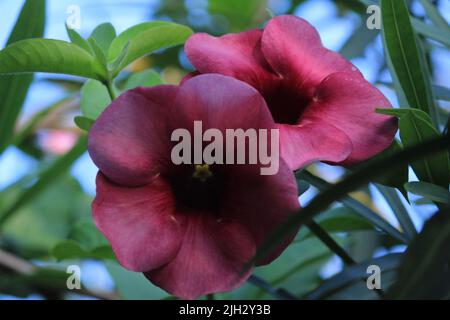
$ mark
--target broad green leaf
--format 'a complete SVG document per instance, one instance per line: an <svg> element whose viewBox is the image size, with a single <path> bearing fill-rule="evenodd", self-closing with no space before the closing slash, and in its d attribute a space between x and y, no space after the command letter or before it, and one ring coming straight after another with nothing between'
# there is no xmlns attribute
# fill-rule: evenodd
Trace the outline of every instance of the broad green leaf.
<svg viewBox="0 0 450 320"><path fill-rule="evenodd" d="M111 99L109 95L108 91L105 85L103 85L100 81L89 79L83 86L81 90L80 105L81 110L84 116L92 120L96 120L103 110L111 103Z"/></svg>
<svg viewBox="0 0 450 320"><path fill-rule="evenodd" d="M94 124L94 120L83 116L76 116L74 119L75 124L81 129L87 131L89 131L93 124Z"/></svg>
<svg viewBox="0 0 450 320"><path fill-rule="evenodd" d="M94 53L88 42L88 41L83 38L73 29L70 29L66 24L66 30L71 42L76 45L93 55Z"/></svg>
<svg viewBox="0 0 450 320"><path fill-rule="evenodd" d="M109 48L108 59L109 63L113 61L120 56L121 52L123 51L125 47L134 37L143 32L159 26L170 25L170 22L164 21L151 21L149 22L145 22L131 27L124 31L113 40Z"/></svg>
<svg viewBox="0 0 450 320"><path fill-rule="evenodd" d="M430 79L426 75L427 65L423 58L424 56L411 23L409 12L405 0L381 0L381 4L383 24L383 36L389 58L392 63L391 73L395 74L401 86L410 107L420 109L432 116L433 123L437 123L436 106L434 100Z"/></svg>
<svg viewBox="0 0 450 320"><path fill-rule="evenodd" d="M347 194L357 189L370 181L375 177L388 171L394 171L406 163L413 162L450 148L450 136L446 135L428 141L405 149L393 155L389 156L374 163L369 167L363 168L349 175L344 179L334 185L327 188L316 196L309 204L291 215L274 230L258 248L257 252L253 258L247 263L244 269L248 268L256 261L265 257L281 243L300 226L305 224L312 220L315 216L327 209L331 204L347 196Z"/></svg>
<svg viewBox="0 0 450 320"><path fill-rule="evenodd" d="M356 213L365 219L391 236L399 240L404 243L408 243L408 239L399 231L391 225L383 218L372 210L363 204L351 197L346 195L339 200L347 207L351 209ZM302 179L306 181L317 188L321 191L324 191L330 188L333 185L319 177L315 176L308 172L304 171L300 172L298 170L295 174L298 179ZM382 160L383 158L379 160L378 161Z"/></svg>
<svg viewBox="0 0 450 320"><path fill-rule="evenodd" d="M445 204L450 204L450 192L449 190L436 185L425 182L410 182L405 185L406 190L413 194L421 196L428 200L437 202Z"/></svg>
<svg viewBox="0 0 450 320"><path fill-rule="evenodd" d="M33 79L33 75L0 75L0 155L7 146L11 142L16 121L19 115L26 97L29 87ZM27 0L22 9L6 45L25 39L30 38L42 37L45 24L45 0Z"/></svg>
<svg viewBox="0 0 450 320"><path fill-rule="evenodd" d="M107 259L114 260L115 258L114 254L110 246L108 245L99 246L91 250L87 250L81 247L76 241L70 240L66 240L58 243L52 250L52 255L59 261L67 260L86 259L95 259L100 260Z"/></svg>
<svg viewBox="0 0 450 320"><path fill-rule="evenodd" d="M448 266L450 259L450 212L439 212L426 223L423 230L408 248L397 274L397 279L393 286L387 293L387 298L392 299L448 299L450 296L450 270Z"/></svg>
<svg viewBox="0 0 450 320"><path fill-rule="evenodd" d="M113 78L124 68L136 59L160 49L166 48L184 43L187 38L192 34L192 30L185 26L177 24L170 24L166 25L161 25L139 33L129 40L129 44L127 49L127 53L123 59L123 62L112 72Z"/></svg>
<svg viewBox="0 0 450 320"><path fill-rule="evenodd" d="M376 299L380 298L374 290L369 290L367 287L367 279L369 275L367 272L367 268L371 265L376 265L380 267L381 271L381 289L384 290L388 288L392 284L396 269L397 269L400 262L401 254L391 254L378 258L355 265L346 267L344 270L327 280L319 287L306 296L307 299L356 299L361 300Z"/></svg>
<svg viewBox="0 0 450 320"><path fill-rule="evenodd" d="M438 131L432 126L430 117L425 112L415 109L406 109L400 108L398 109L377 109L378 114L379 113L396 116L400 118L399 122L400 134L401 139L404 146L413 146L419 143L425 142L440 135ZM428 157L416 162L411 163L412 168L421 181L424 181L440 185L441 186L447 188L450 180L450 165L447 151Z"/></svg>
<svg viewBox="0 0 450 320"><path fill-rule="evenodd" d="M90 37L95 39L99 46L102 50L107 58L108 55L108 51L111 44L116 37L116 32L114 28L111 23L103 23L96 27L93 31Z"/></svg>
<svg viewBox="0 0 450 320"><path fill-rule="evenodd" d="M16 42L7 47L0 52L0 74L8 74L38 72L42 72L68 74L101 80L108 78L102 67L91 54L78 46L64 41L47 39L30 39Z"/></svg>
<svg viewBox="0 0 450 320"><path fill-rule="evenodd" d="M124 86L124 91L130 90L140 86L148 87L163 84L163 82L159 75L156 71L152 70L145 70L140 72L132 74L127 80Z"/></svg>

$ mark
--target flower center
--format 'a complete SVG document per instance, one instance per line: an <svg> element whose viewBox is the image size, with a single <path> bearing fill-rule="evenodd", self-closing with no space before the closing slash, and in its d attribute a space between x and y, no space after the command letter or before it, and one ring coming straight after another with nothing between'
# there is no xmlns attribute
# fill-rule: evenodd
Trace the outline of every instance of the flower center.
<svg viewBox="0 0 450 320"><path fill-rule="evenodd" d="M221 204L221 197L224 186L224 179L219 167L215 166L214 168L206 164L201 165L185 165L171 180L177 206L182 209L191 209L203 211L214 212L218 210Z"/></svg>

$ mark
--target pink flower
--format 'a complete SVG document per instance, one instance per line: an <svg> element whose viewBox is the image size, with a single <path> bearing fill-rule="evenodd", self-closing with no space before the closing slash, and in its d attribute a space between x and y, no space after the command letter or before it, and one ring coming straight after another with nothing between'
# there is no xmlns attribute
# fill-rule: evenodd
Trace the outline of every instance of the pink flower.
<svg viewBox="0 0 450 320"><path fill-rule="evenodd" d="M218 38L202 33L192 35L184 46L188 57L199 73L217 73L234 77L251 85L263 95L274 119L280 129L282 155L293 171L315 161L324 161L336 164L349 165L365 160L384 150L391 144L397 128L397 123L394 118L375 113L375 108L387 108L391 105L381 92L365 80L355 66L338 54L323 47L318 33L309 23L302 19L292 16L279 16L270 20L264 30L252 30L236 34L229 34Z"/></svg>
<svg viewBox="0 0 450 320"><path fill-rule="evenodd" d="M281 159L278 173L274 175L260 175L260 165L222 165L214 164L208 167L183 164L175 166L171 160L171 135L174 129L185 128L192 131L194 121L201 120L205 129L216 128L220 130L240 128L273 129L275 126L264 100L255 89L243 82L220 75L201 75L185 82L180 86L165 85L149 88L139 88L126 92L105 109L93 126L89 135L89 153L100 170L97 179L97 195L93 204L94 222L110 242L119 262L127 269L138 272L143 272L150 281L174 295L183 298L194 298L204 294L231 290L242 284L251 273L241 274L243 267L253 256L256 248L279 223L299 208L295 179L287 165ZM288 246L289 240L258 264L266 264L276 258Z"/></svg>

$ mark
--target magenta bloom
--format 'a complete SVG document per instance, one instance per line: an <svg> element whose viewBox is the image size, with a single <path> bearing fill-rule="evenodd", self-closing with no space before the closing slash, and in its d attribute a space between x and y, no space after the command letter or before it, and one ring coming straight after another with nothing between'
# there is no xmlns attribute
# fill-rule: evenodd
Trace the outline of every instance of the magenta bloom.
<svg viewBox="0 0 450 320"><path fill-rule="evenodd" d="M356 67L340 55L323 47L318 33L309 23L302 19L292 16L279 16L270 20L264 30L252 30L236 34L229 34L218 38L205 34L193 34L184 46L188 57L199 73L217 73L234 77L251 85L263 95L274 119L280 129L282 155L290 167L295 170L315 161L321 160L337 164L350 165L368 159L391 145L398 124L394 118L375 113L375 108L390 107L390 103L379 90L366 81Z"/></svg>
<svg viewBox="0 0 450 320"><path fill-rule="evenodd" d="M204 129L215 128L220 130L240 128L271 129L275 126L264 100L256 90L244 82L220 75L203 75L184 82L180 87L169 85L146 88L139 88L126 92L105 109L92 128L89 135L89 153L100 170L97 179L97 195L93 204L93 214L96 225L109 240L120 263L129 270L143 272L150 281L169 292L181 298L194 298L203 294L232 290L248 278L250 271L242 275L242 268L253 256L256 248L264 239L282 220L299 208L295 179L289 168L281 159L278 173L274 175L260 175L260 165L227 165L213 164L208 168L185 164L174 165L171 160L171 135L174 129L185 128L191 131L195 120L202 121ZM266 264L276 258L287 247L288 241L269 257L257 264Z"/></svg>

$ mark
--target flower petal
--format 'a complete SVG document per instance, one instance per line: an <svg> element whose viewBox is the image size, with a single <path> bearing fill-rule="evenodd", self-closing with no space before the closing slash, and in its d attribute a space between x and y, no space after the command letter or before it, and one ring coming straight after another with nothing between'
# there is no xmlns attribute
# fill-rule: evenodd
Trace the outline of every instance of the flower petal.
<svg viewBox="0 0 450 320"><path fill-rule="evenodd" d="M175 259L158 269L144 273L147 278L153 283L174 295L186 299L193 299L201 295L211 293L228 291L238 287L250 276L251 270L241 275L245 265L255 253L255 244L251 236L244 228L234 221L217 221L213 217L194 214L188 216L187 227L181 247Z"/></svg>
<svg viewBox="0 0 450 320"><path fill-rule="evenodd" d="M307 107L302 117L301 122L312 123L319 125L324 124L333 125L345 133L351 140L353 147L352 152L345 161L335 161L347 166L367 159L377 154L390 146L397 130L397 122L396 118L379 114L375 112L375 108L391 108L390 103L378 89L362 78L354 74L341 72L331 75L324 80L318 89L313 103Z"/></svg>
<svg viewBox="0 0 450 320"><path fill-rule="evenodd" d="M204 131L209 128L213 128L221 130L224 135L226 129L241 129L245 130L249 128L258 129L267 129L276 128L269 111L263 98L258 91L246 83L230 77L217 74L203 74L187 80L180 86L175 103L176 114L173 114L170 121L172 129L181 128L192 129L194 125L194 121L202 121L202 127Z"/></svg>
<svg viewBox="0 0 450 320"><path fill-rule="evenodd" d="M337 53L324 48L317 30L306 21L300 18L288 15L272 18L267 25L264 30L262 38L262 50L266 59L274 70L282 76L292 82L297 84L298 88L312 96L315 87L326 77L332 73L342 71L354 72L359 75L359 71L348 61Z"/></svg>
<svg viewBox="0 0 450 320"><path fill-rule="evenodd" d="M169 112L177 90L177 86L165 85L148 88L139 88L128 91L110 104L103 112L90 130L88 148L90 156L99 169L111 180L123 186L138 186L149 182L154 175L162 172L170 159L165 158L170 154L168 140L161 137L169 137L166 126L166 116Z"/></svg>
<svg viewBox="0 0 450 320"><path fill-rule="evenodd" d="M188 57L191 62L200 73L217 73L233 77L248 83L263 93L278 77L274 74L261 52L261 40L262 30L255 29L240 33L232 34L228 34L221 37L216 37L203 33L198 33L191 36L187 41L185 45L185 50Z"/></svg>
<svg viewBox="0 0 450 320"><path fill-rule="evenodd" d="M346 160L351 153L353 146L351 140L345 133L334 126L323 122L305 123L301 125L279 125L280 131L280 136L281 154L284 159L292 170L297 170L306 166L316 161L324 161L337 163Z"/></svg>
<svg viewBox="0 0 450 320"><path fill-rule="evenodd" d="M223 201L224 205L221 211L220 215L234 219L247 228L253 236L257 245L259 245L287 218L298 211L300 207L298 196L297 186L294 175L282 158L280 158L278 172L273 175L261 175L257 166L245 165L246 166L238 165L229 166L227 171L228 179L228 187L224 190ZM259 265L268 264L280 255L294 237L297 231L295 231L279 246L268 256L264 259L256 263Z"/></svg>
<svg viewBox="0 0 450 320"><path fill-rule="evenodd" d="M97 177L97 195L92 206L95 224L110 242L119 262L127 269L134 271L142 272L159 267L167 263L175 257L179 250L184 231L183 216L175 214L175 206L170 187L164 180L159 177L154 178L152 182L144 187L130 188L118 186L109 180L100 172Z"/></svg>

